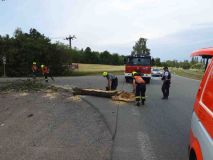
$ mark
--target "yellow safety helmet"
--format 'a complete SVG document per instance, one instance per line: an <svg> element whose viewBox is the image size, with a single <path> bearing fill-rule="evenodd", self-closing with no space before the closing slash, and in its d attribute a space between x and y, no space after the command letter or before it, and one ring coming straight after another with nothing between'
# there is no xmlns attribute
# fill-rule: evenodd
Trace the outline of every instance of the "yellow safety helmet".
<svg viewBox="0 0 213 160"><path fill-rule="evenodd" d="M132 76L133 76L138 73L134 71L132 72Z"/></svg>
<svg viewBox="0 0 213 160"><path fill-rule="evenodd" d="M41 65L41 68L45 67L43 66L45 65Z"/></svg>
<svg viewBox="0 0 213 160"><path fill-rule="evenodd" d="M36 63L37 62L33 62L34 66Z"/></svg>
<svg viewBox="0 0 213 160"><path fill-rule="evenodd" d="M107 72L103 72L102 74L105 78L108 74Z"/></svg>

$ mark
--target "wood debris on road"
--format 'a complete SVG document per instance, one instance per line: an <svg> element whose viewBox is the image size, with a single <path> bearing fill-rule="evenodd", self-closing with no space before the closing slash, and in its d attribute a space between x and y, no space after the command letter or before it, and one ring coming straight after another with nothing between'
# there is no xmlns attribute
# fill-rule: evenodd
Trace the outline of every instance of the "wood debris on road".
<svg viewBox="0 0 213 160"><path fill-rule="evenodd" d="M120 101L127 102L131 102L135 101L135 97L134 93L132 93L121 91L107 91L99 89L87 89L77 88L73 88L73 95L88 95L100 97L112 98L113 101Z"/></svg>
<svg viewBox="0 0 213 160"><path fill-rule="evenodd" d="M118 91L107 91L99 89L85 89L77 88L73 88L73 95L89 95L93 96L102 97L111 98L111 97L116 95Z"/></svg>

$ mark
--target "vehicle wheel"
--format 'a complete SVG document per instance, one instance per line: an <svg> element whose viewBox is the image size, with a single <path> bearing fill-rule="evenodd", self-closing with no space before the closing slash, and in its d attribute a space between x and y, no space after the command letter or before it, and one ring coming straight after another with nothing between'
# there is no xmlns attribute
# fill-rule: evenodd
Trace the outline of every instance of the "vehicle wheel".
<svg viewBox="0 0 213 160"><path fill-rule="evenodd" d="M192 150L190 153L189 160L197 160L195 152Z"/></svg>

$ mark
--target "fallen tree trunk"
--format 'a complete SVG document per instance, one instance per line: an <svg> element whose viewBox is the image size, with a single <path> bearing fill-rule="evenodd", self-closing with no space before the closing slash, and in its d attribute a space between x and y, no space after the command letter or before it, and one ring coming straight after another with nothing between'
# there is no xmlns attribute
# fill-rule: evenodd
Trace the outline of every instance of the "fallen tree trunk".
<svg viewBox="0 0 213 160"><path fill-rule="evenodd" d="M89 95L93 96L102 97L111 98L113 96L117 95L118 91L108 91L97 89L85 89L77 88L73 88L73 94L76 95Z"/></svg>
<svg viewBox="0 0 213 160"><path fill-rule="evenodd" d="M125 92L123 91L107 91L99 89L85 89L77 88L73 88L73 95L88 95L100 97L112 98L112 100L117 101L129 102L133 102L135 101L135 97L134 93Z"/></svg>

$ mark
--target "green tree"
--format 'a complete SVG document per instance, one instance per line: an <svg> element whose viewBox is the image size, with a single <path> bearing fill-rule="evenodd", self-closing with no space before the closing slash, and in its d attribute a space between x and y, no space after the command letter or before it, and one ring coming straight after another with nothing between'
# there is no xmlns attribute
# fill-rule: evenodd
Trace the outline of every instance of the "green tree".
<svg viewBox="0 0 213 160"><path fill-rule="evenodd" d="M120 62L119 55L115 53L115 54L112 55L112 63L113 65L117 65L121 63Z"/></svg>
<svg viewBox="0 0 213 160"><path fill-rule="evenodd" d="M148 49L146 45L147 39L143 38L139 38L139 39L135 44L133 47L133 50L131 54L134 56L143 56L150 55L150 49Z"/></svg>
<svg viewBox="0 0 213 160"><path fill-rule="evenodd" d="M84 52L84 63L87 63L94 64L99 62L99 54L98 56L97 52L92 52L92 51L90 47L87 47Z"/></svg>
<svg viewBox="0 0 213 160"><path fill-rule="evenodd" d="M103 51L105 52L100 53L100 60L101 64L112 64L112 55L107 51Z"/></svg>
<svg viewBox="0 0 213 160"><path fill-rule="evenodd" d="M17 28L14 33L13 38L8 35L2 36L0 34L0 57L5 56L7 57L7 65L6 63L7 71L7 76L27 76L31 75L31 70L32 62L36 61L39 66L42 64L48 65L53 75L64 75L65 72L67 74L68 64L75 63L92 63L113 64L117 65L119 64L123 64L123 57L117 54L111 54L107 51L101 52L93 51L88 46L84 51L83 49L79 50L77 48L71 49L67 46L62 43L58 42L54 43L51 43L50 39L46 37L35 29L32 28L28 33L23 32L20 28ZM4 66L0 65L0 73L2 76L2 67Z"/></svg>
<svg viewBox="0 0 213 160"><path fill-rule="evenodd" d="M189 69L191 66L189 62L187 61L189 60L185 60L185 61L180 63L180 66L184 69Z"/></svg>
<svg viewBox="0 0 213 160"><path fill-rule="evenodd" d="M160 58L155 58L154 61L154 65L155 65L159 67L161 66L161 62Z"/></svg>

